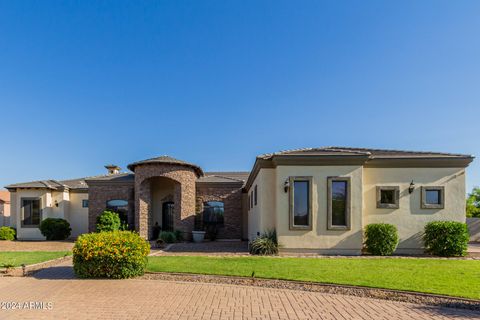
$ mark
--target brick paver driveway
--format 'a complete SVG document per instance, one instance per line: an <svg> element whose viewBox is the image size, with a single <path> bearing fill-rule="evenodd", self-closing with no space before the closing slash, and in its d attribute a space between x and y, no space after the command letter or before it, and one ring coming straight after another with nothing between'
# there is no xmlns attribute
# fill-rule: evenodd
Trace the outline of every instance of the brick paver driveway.
<svg viewBox="0 0 480 320"><path fill-rule="evenodd" d="M157 280L89 280L67 279L72 276L68 266L59 266L53 278L48 280L48 273L41 273L35 278L0 278L0 301L29 302L52 302L54 307L50 310L0 310L0 319L390 319L445 319L449 318L464 319L480 318L479 314L472 311L424 306L397 302L311 292L260 288L254 287L161 281Z"/></svg>

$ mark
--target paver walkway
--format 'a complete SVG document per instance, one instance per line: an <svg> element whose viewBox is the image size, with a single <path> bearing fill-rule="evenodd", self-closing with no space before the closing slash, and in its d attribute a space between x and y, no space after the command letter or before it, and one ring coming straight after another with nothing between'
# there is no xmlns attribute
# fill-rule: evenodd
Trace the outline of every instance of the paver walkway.
<svg viewBox="0 0 480 320"><path fill-rule="evenodd" d="M73 248L74 242L66 240L68 241L1 241L0 246L0 251L69 251Z"/></svg>
<svg viewBox="0 0 480 320"><path fill-rule="evenodd" d="M0 310L0 319L345 319L448 319L453 317L457 319L480 319L480 314L473 311L434 307L389 301L321 293L253 287L164 281L158 280L89 280L71 279L73 274L67 263L40 272L30 278L0 278L0 302L43 302L46 307L52 302L52 310Z"/></svg>

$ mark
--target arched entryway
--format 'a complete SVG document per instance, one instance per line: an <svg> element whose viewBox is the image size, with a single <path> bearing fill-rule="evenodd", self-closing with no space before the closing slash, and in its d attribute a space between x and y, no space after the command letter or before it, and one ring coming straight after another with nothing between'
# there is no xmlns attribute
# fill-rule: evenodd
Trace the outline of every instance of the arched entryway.
<svg viewBox="0 0 480 320"><path fill-rule="evenodd" d="M143 161L129 165L129 169L135 172L135 208L136 228L140 235L149 239L153 236L153 228L156 224L163 225L163 207L165 202L173 202L173 205L169 205L168 210L173 210L173 226L168 226L172 229L183 233L184 238L189 239L194 226L196 181L203 173L199 167L185 162L168 157L161 157Z"/></svg>

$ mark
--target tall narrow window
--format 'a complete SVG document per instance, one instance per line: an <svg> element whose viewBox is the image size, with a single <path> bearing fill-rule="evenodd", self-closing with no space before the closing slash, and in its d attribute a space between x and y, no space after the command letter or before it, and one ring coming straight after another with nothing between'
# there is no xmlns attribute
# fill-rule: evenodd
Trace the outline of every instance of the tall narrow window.
<svg viewBox="0 0 480 320"><path fill-rule="evenodd" d="M328 229L333 230L350 230L350 178L348 177L329 177L327 181L328 201Z"/></svg>
<svg viewBox="0 0 480 320"><path fill-rule="evenodd" d="M290 177L290 215L289 222L291 231L296 229L305 230L311 230L312 228L311 220L312 216L311 203L312 193L311 195L312 183L312 177Z"/></svg>
<svg viewBox="0 0 480 320"><path fill-rule="evenodd" d="M40 224L41 218L40 198L21 198L21 211L22 215L21 226L24 227L36 227Z"/></svg>
<svg viewBox="0 0 480 320"><path fill-rule="evenodd" d="M257 203L258 195L258 190L257 185L255 185L254 192L254 204L256 207Z"/></svg>
<svg viewBox="0 0 480 320"><path fill-rule="evenodd" d="M254 198L254 192L252 191L251 190L250 201L251 199L250 203L250 207L253 208Z"/></svg>

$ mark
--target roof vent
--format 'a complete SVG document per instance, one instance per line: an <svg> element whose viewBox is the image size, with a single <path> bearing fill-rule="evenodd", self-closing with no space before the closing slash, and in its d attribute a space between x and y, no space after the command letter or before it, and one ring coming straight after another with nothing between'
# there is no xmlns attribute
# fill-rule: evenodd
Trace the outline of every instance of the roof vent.
<svg viewBox="0 0 480 320"><path fill-rule="evenodd" d="M119 174L121 169L120 167L116 165L111 164L109 165L105 165L105 167L108 171L108 175L110 175Z"/></svg>

